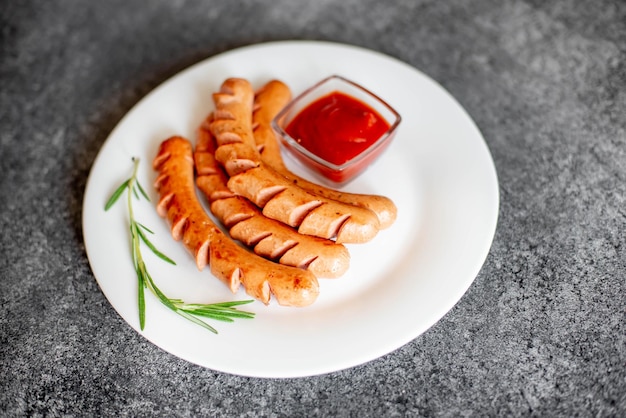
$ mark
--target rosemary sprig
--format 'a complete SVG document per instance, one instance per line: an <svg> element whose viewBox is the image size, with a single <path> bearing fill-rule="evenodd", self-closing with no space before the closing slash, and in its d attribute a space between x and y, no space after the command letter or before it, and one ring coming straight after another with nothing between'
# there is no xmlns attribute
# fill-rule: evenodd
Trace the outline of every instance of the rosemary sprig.
<svg viewBox="0 0 626 418"><path fill-rule="evenodd" d="M252 300L237 301L208 304L187 304L183 300L169 298L158 288L148 271L141 252L141 241L145 244L153 253L166 262L175 265L176 263L156 248L145 233L154 234L151 230L135 219L132 203L132 196L140 200L142 195L149 202L149 197L137 179L137 172L139 164L139 158L133 158L134 167L131 177L124 181L113 193L103 208L107 211L112 207L125 191L127 191L127 204L129 219L132 258L138 281L138 297L139 319L141 331L145 326L145 295L143 291L147 288L164 305L179 315L216 334L216 329L197 317L202 317L225 322L232 322L238 318L253 318L255 314L251 312L237 310L237 306L251 303Z"/></svg>

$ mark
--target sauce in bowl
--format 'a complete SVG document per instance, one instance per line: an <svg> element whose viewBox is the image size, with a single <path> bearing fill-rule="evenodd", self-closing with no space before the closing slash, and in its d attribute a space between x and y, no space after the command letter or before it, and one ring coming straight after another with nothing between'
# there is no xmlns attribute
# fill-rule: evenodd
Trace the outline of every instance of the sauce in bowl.
<svg viewBox="0 0 626 418"><path fill-rule="evenodd" d="M333 164L341 165L359 155L379 139L390 127L388 122L376 111L361 101L340 92L334 92L316 100L299 113L287 126L286 132L302 146L319 157Z"/></svg>
<svg viewBox="0 0 626 418"><path fill-rule="evenodd" d="M271 124L286 148L295 157L314 172L335 185L341 185L350 181L367 169L390 143L401 120L400 115L384 101L356 83L335 75L321 81L297 97L280 112Z"/></svg>

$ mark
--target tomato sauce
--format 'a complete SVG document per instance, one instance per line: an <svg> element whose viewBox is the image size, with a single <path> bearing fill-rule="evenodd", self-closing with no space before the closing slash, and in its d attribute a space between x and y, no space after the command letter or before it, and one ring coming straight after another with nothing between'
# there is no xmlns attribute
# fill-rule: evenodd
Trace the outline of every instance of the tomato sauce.
<svg viewBox="0 0 626 418"><path fill-rule="evenodd" d="M364 103L348 95L338 92L333 92L315 101L300 112L286 127L286 132L302 146L314 154L336 165L341 165L349 161L363 152L379 139L389 128L389 123L373 109Z"/></svg>

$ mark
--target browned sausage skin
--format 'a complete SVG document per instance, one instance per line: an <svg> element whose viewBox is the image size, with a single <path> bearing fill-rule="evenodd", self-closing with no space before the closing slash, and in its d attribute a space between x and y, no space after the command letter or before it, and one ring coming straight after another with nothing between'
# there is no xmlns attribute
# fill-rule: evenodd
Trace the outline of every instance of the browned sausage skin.
<svg viewBox="0 0 626 418"><path fill-rule="evenodd" d="M279 80L272 80L262 87L256 94L254 99L253 126L253 134L263 162L298 186L316 195L365 208L373 211L378 217L381 229L389 227L395 220L397 216L397 209L393 201L384 196L349 193L336 190L311 182L291 172L285 165L281 155L279 143L271 124L273 119L283 107L287 105L291 98L291 93L289 87Z"/></svg>
<svg viewBox="0 0 626 418"><path fill-rule="evenodd" d="M212 157L216 147L214 140L205 123L199 128L194 156L198 175L196 179L197 186L207 197L212 212L229 231L232 238L240 241L253 249L256 254L277 261L282 264L308 269L318 277L335 278L344 274L348 270L350 257L347 249L342 245L326 239L300 234L292 228L282 223L266 217L260 212L258 208L246 199L230 192L227 186L227 177L216 160ZM211 115L206 121L211 120Z"/></svg>
<svg viewBox="0 0 626 418"><path fill-rule="evenodd" d="M300 233L329 239L334 237L338 243L364 243L375 237L380 227L378 217L371 210L347 204L313 194L303 189L261 161L252 132L251 114L253 105L254 95L250 82L243 79L228 79L223 84L219 93L214 94L216 109L210 129L216 139L218 147L215 156L230 177L227 185L231 191L250 200L263 209L263 215L297 228Z"/></svg>
<svg viewBox="0 0 626 418"><path fill-rule="evenodd" d="M198 268L203 269L208 263L211 273L227 285L235 293L241 283L244 287L247 293L265 304L269 303L272 294L280 305L289 306L306 306L314 302L320 292L316 277L311 272L297 268L277 264L251 253L238 245L221 231L213 222L205 211L196 195L194 180L194 164L191 143L184 138L175 136L164 141L160 146L158 153L153 162L153 168L159 172L155 185L160 195L157 210L160 216L167 218L171 226L172 235L175 240L181 240L194 257Z"/></svg>

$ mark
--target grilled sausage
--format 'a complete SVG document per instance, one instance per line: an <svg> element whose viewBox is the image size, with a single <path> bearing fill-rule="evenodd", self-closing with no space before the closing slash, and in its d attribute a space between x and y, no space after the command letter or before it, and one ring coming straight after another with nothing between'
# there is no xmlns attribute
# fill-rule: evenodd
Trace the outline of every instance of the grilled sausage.
<svg viewBox="0 0 626 418"><path fill-rule="evenodd" d="M160 216L168 218L173 238L181 241L194 257L198 268L202 269L208 264L212 274L226 284L231 291L236 292L241 284L249 295L266 304L270 302L272 294L278 303L285 306L306 306L314 302L319 293L319 286L316 278L311 272L298 268L277 264L256 255L239 246L222 232L204 210L196 194L194 180L194 165L191 143L182 137L171 137L161 144L158 153L153 162L153 167L159 173L155 186L160 195L157 210Z"/></svg>

